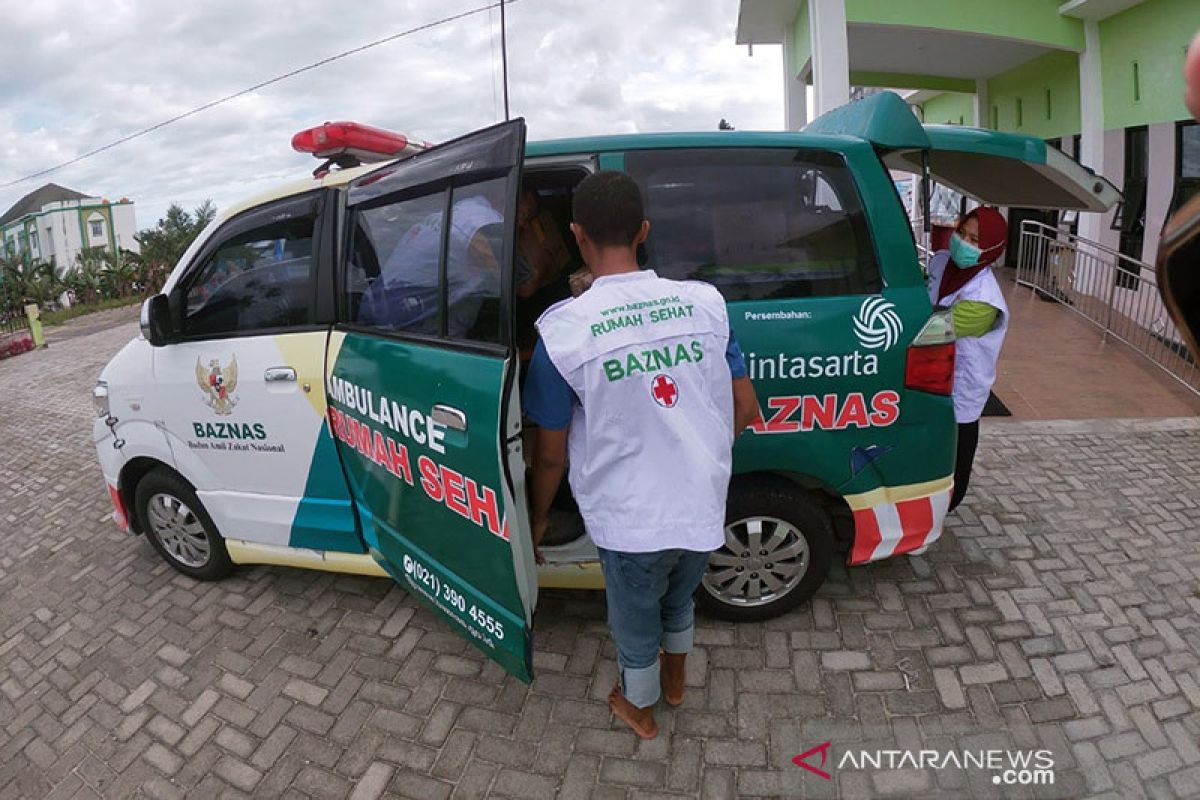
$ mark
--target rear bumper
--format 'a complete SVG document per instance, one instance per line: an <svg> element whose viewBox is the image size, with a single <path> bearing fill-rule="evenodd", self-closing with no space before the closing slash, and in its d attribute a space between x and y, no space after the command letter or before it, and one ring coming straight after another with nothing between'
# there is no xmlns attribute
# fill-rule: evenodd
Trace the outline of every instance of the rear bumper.
<svg viewBox="0 0 1200 800"><path fill-rule="evenodd" d="M883 488L845 498L852 510L855 522L854 541L846 562L851 566L867 563L906 553L920 554L941 536L953 486L952 475L945 478L925 483Z"/></svg>

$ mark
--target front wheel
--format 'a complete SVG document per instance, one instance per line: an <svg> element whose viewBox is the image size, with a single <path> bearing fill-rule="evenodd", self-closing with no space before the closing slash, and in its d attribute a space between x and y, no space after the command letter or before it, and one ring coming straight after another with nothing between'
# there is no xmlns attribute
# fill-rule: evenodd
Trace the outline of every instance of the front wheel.
<svg viewBox="0 0 1200 800"><path fill-rule="evenodd" d="M811 598L827 577L833 550L833 528L831 520L814 493L792 485L781 479L751 478L736 479L731 486L727 508L725 546L713 553L697 594L699 606L711 616L736 621L760 621L778 616Z"/></svg>
<svg viewBox="0 0 1200 800"><path fill-rule="evenodd" d="M135 507L147 538L165 561L181 573L200 580L219 580L232 572L232 565L224 541L191 486L176 474L160 467L146 475L137 485Z"/></svg>

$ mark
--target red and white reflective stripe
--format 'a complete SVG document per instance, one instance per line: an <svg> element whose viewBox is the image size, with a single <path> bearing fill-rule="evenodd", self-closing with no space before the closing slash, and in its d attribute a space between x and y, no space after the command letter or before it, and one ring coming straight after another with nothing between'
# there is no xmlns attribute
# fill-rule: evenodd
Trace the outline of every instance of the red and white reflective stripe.
<svg viewBox="0 0 1200 800"><path fill-rule="evenodd" d="M129 527L128 516L122 496L118 488L112 484L108 484L108 488L111 500L114 508L113 515L113 522L123 531L129 532Z"/></svg>
<svg viewBox="0 0 1200 800"><path fill-rule="evenodd" d="M949 489L930 496L892 503L885 503L854 511L855 527L855 539L848 561L851 566L887 558L904 553L920 553L940 537L951 494Z"/></svg>

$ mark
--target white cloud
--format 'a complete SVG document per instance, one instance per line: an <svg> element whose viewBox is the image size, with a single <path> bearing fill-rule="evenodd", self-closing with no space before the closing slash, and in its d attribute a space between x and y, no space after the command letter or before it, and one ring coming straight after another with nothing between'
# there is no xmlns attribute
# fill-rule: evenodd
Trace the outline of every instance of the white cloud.
<svg viewBox="0 0 1200 800"><path fill-rule="evenodd" d="M334 6L314 0L213 0L188 4L117 0L96 4L41 0L9 8L0 38L0 183L34 172L212 100L338 52L482 4L482 0L383 0ZM312 169L316 162L289 149L292 133L327 120L353 119L437 142L502 118L498 13L491 11L395 41L292 78L207 111L48 176L0 190L0 211L47 180L110 198L128 196L137 202L139 227L150 227L172 201L192 208L210 197L220 206ZM642 131L714 129L723 116L742 129L774 129L782 122L781 66L778 48L759 47L752 58L734 42L737 0L605 0L518 0L507 8L511 110L527 118L531 139Z"/></svg>

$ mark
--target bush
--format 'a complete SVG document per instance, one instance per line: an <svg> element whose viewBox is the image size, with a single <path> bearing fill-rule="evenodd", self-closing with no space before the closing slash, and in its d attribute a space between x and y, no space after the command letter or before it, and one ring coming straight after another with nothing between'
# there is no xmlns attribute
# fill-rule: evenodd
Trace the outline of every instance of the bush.
<svg viewBox="0 0 1200 800"><path fill-rule="evenodd" d="M82 303L41 313L41 321L44 327L54 326L75 318L99 311L133 305L142 301L140 297L125 297L104 299L92 303Z"/></svg>
<svg viewBox="0 0 1200 800"><path fill-rule="evenodd" d="M22 333L8 336L4 338L0 338L0 359L8 358L32 350L34 346L32 336L27 333Z"/></svg>

